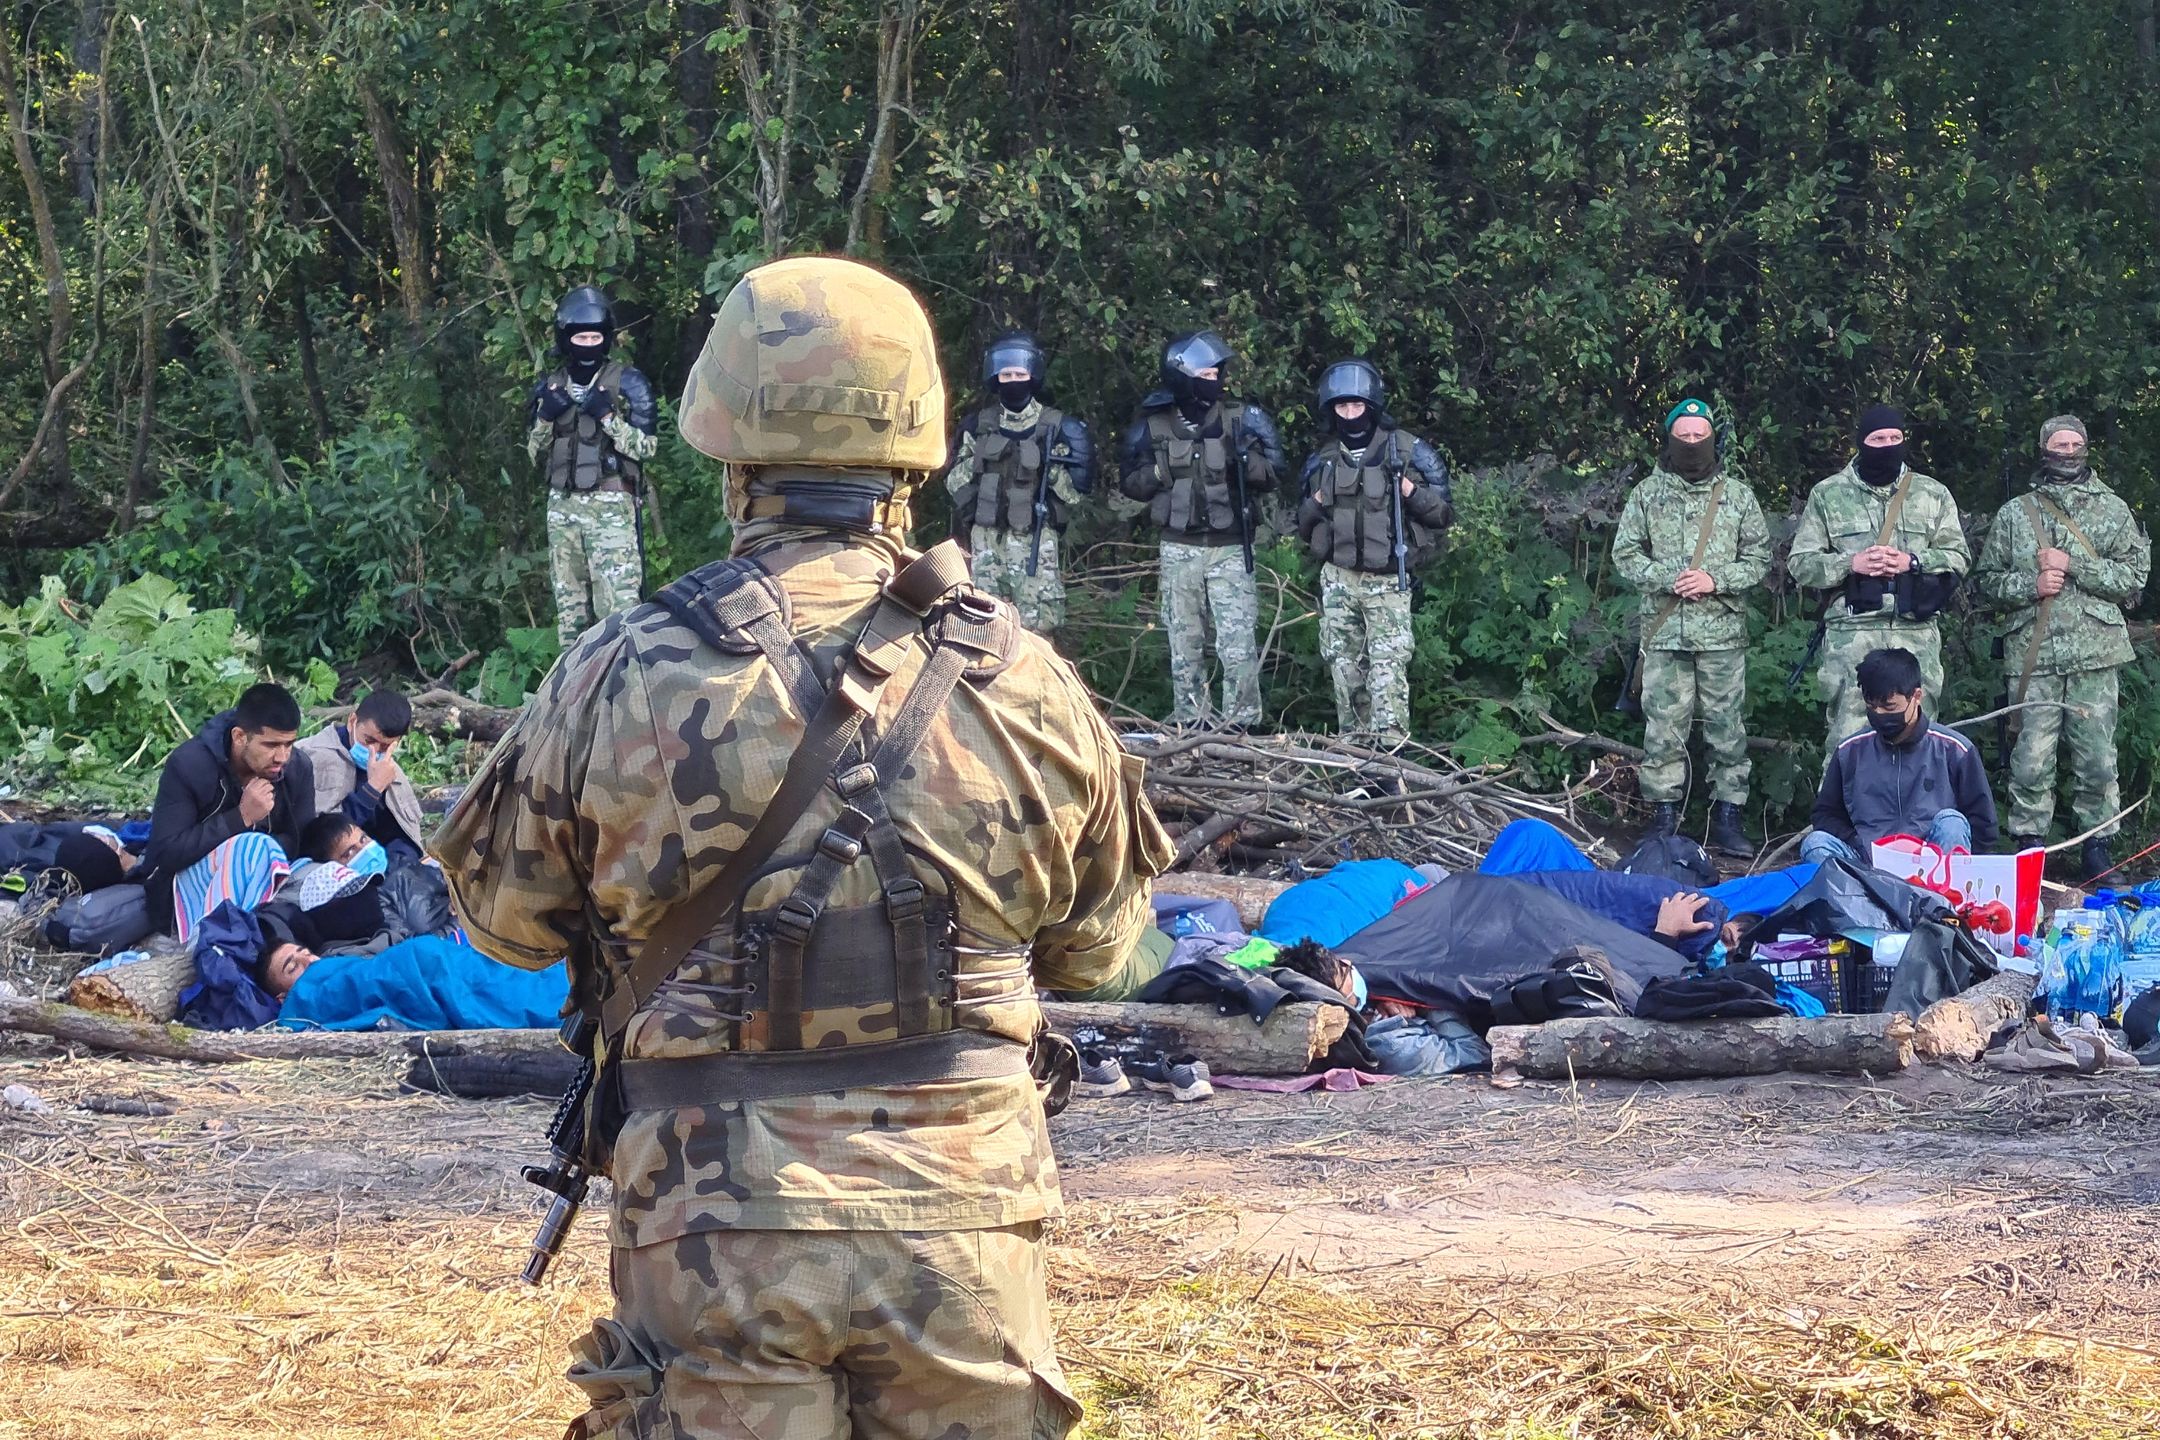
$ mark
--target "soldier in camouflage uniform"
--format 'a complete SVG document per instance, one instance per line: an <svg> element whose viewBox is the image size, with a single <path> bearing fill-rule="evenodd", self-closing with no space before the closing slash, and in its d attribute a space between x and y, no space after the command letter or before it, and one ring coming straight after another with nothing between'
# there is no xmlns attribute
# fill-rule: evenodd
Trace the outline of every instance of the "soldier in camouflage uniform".
<svg viewBox="0 0 2160 1440"><path fill-rule="evenodd" d="M657 450L657 405L648 379L632 365L607 358L615 336L611 305L599 289L587 286L572 290L557 306L554 343L564 366L536 382L528 402L528 455L535 463L545 460L551 577L557 606L558 635L565 649L592 621L636 604L643 585L643 556L637 515L643 465Z"/></svg>
<svg viewBox="0 0 2160 1440"><path fill-rule="evenodd" d="M571 1377L591 1399L571 1437L1062 1437L1079 1415L1053 1355L1040 1230L1059 1209L1058 1180L1026 1049L1040 1022L1036 988L1087 988L1108 976L1150 922L1149 881L1172 853L1141 792L1142 763L1123 755L1075 671L998 602L971 588L956 545L913 558L892 537L908 533L910 493L946 458L945 402L927 315L903 285L851 261L803 256L753 269L723 302L683 397L686 440L726 464L735 553L587 632L563 657L456 807L434 845L474 943L504 961L533 969L570 954L576 1004L600 1020L598 1125L614 1190L611 1271L617 1308L577 1344Z"/></svg>
<svg viewBox="0 0 2160 1440"><path fill-rule="evenodd" d="M1013 602L1024 625L1038 633L1050 633L1064 622L1065 591L1060 574L1060 538L1082 496L1091 493L1094 475L1094 445L1084 422L1042 403L1043 352L1031 336L1016 331L993 342L984 353L983 384L993 398L961 423L945 484L953 498L955 533L969 540L971 572L978 586Z"/></svg>
<svg viewBox="0 0 2160 1440"><path fill-rule="evenodd" d="M1904 648L1920 661L1925 693L1940 697L1945 686L1937 616L1972 560L1955 500L1945 485L1906 466L1903 416L1889 405L1876 405L1863 414L1856 428L1856 456L1844 469L1818 483L1808 496L1789 554L1788 573L1800 588L1841 592L1828 599L1817 684L1825 699L1829 747L1866 728L1866 708L1854 678L1859 661L1876 649Z"/></svg>
<svg viewBox="0 0 2160 1440"><path fill-rule="evenodd" d="M2050 702L2018 714L2019 736L2010 760L2010 805L2007 822L2019 850L2043 843L2054 818L2058 743L2067 741L2073 789L2072 814L2080 831L2103 825L2119 811L2117 735L2120 669L2134 659L2122 608L2134 604L2150 572L2150 539L2123 500L2099 479L2088 461L2086 426L2074 415L2047 420L2040 431L2041 463L2032 491L2003 506L1993 521L1978 564L1976 583L1990 601L2010 612L2004 652L2015 700ZM2095 877L2110 869L2109 828L2085 840L2081 856L2084 878Z"/></svg>
<svg viewBox="0 0 2160 1440"><path fill-rule="evenodd" d="M1688 738L1699 716L1710 758L1710 848L1740 855L1753 852L1742 827L1751 771L1745 722L1748 610L1746 593L1765 579L1772 559L1768 526L1753 490L1720 456L1708 405L1688 398L1668 412L1660 462L1625 502L1613 547L1614 564L1625 581L1640 592L1641 702L1645 726L1645 760L1639 771L1640 794L1653 805L1650 835L1674 834L1686 795Z"/></svg>
<svg viewBox="0 0 2160 1440"><path fill-rule="evenodd" d="M1211 617L1217 654L1223 668L1221 720L1232 726L1255 726L1261 719L1257 586L1243 556L1243 541L1252 535L1260 499L1283 481L1284 458L1273 418L1256 405L1224 396L1223 371L1234 357L1219 335L1204 331L1175 336L1165 347L1160 367L1161 387L1147 395L1120 448L1120 489L1129 499L1144 502L1159 533L1163 622L1170 649L1173 689L1172 724L1203 723L1211 718L1205 671L1205 644Z"/></svg>
<svg viewBox="0 0 2160 1440"><path fill-rule="evenodd" d="M1385 388L1377 368L1360 358L1330 365L1317 386L1318 413L1332 433L1306 461L1300 477L1299 535L1321 567L1320 651L1330 666L1340 730L1371 735L1390 747L1408 739L1410 718L1407 668L1413 649L1409 574L1432 554L1453 515L1448 467L1429 443L1401 429L1384 408Z"/></svg>

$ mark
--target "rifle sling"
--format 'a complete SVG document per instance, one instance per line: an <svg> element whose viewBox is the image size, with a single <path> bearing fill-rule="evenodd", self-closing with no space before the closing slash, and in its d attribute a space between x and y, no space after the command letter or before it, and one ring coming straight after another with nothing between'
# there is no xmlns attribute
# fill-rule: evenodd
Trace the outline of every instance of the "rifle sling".
<svg viewBox="0 0 2160 1440"><path fill-rule="evenodd" d="M893 637L879 635L881 615L894 604L920 618L939 598L967 578L967 561L957 546L947 541L909 563L894 576L854 651L843 664L811 720L778 785L747 837L707 884L663 915L600 1007L604 1054L615 1055L631 1019L746 894L756 875L811 804L876 707L891 670L866 663L868 645L889 650Z"/></svg>
<svg viewBox="0 0 2160 1440"><path fill-rule="evenodd" d="M1722 475L1713 483L1708 503L1700 523L1688 570L1699 569L1705 556L1725 487L1725 479ZM1648 626L1643 629L1638 644L1639 653L1646 653L1650 643L1676 612L1682 598L1673 594L1665 601ZM1635 688L1639 694L1641 666L1638 661Z"/></svg>
<svg viewBox="0 0 2160 1440"><path fill-rule="evenodd" d="M2051 502L2029 491L2023 498L2029 522L2033 528L2036 542L2053 540L2043 513L2062 522L2072 536L2098 559L2100 552L2073 519ZM2056 595L2040 598L2023 660L2022 672L2013 703L2024 704L2051 621Z"/></svg>

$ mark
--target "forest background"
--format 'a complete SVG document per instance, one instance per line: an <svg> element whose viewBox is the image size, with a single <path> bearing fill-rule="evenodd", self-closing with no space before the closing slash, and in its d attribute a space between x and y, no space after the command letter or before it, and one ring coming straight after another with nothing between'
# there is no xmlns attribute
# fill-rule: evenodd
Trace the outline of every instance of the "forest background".
<svg viewBox="0 0 2160 1440"><path fill-rule="evenodd" d="M853 252L900 273L933 308L959 413L989 336L1017 324L1043 337L1056 401L1089 420L1109 453L1172 330L1213 325L1238 349L1230 385L1276 413L1294 457L1313 442L1312 380L1327 360L1362 352L1386 371L1394 413L1453 457L1461 523L1419 584L1414 700L1419 737L1556 780L1583 757L1521 742L1562 724L1635 739L1634 723L1613 714L1634 614L1607 558L1620 498L1654 458L1658 418L1687 393L1712 401L1783 539L1809 484L1845 463L1857 410L1880 398L1906 408L1916 465L1953 487L1977 543L2008 484L2028 483L2039 421L2067 409L2087 418L2100 471L2143 514L2160 457L2160 76L2154 0L2056 3L1397 4L1392 0L729 0L725 2L54 0L0 11L0 84L11 154L0 158L0 599L0 731L0 781L57 794L139 796L163 750L262 665L325 699L334 688L432 678L470 654L460 685L512 704L554 655L540 486L523 458L524 403L560 292L590 280L615 296L627 353L674 397L724 291L748 266L785 251ZM1072 535L1073 615L1060 641L1104 695L1143 713L1167 709L1167 665L1145 542L1098 505ZM1774 588L1757 600L1750 705L1764 818L1796 819L1819 771L1821 720L1809 686L1785 683L1810 628L1803 598ZM1332 722L1308 563L1283 541L1264 549L1269 718L1319 728ZM653 584L725 551L718 469L676 438L667 407L647 570ZM2160 662L2143 619L2122 715L2126 798L2146 793L2160 757ZM1950 717L1989 709L2003 681L1984 613L1949 616Z"/></svg>

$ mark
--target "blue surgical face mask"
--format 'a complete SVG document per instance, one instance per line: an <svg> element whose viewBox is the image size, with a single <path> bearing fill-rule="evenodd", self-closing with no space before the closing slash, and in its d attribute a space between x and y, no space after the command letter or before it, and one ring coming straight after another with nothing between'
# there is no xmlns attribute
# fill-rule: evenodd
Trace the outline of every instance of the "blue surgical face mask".
<svg viewBox="0 0 2160 1440"><path fill-rule="evenodd" d="M387 873L387 853L383 845L378 841L370 839L362 849L346 863L351 870L362 875L381 875Z"/></svg>
<svg viewBox="0 0 2160 1440"><path fill-rule="evenodd" d="M1369 994L1366 982L1361 973L1352 966L1351 973L1351 995L1356 1007L1362 1009L1368 1004Z"/></svg>
<svg viewBox="0 0 2160 1440"><path fill-rule="evenodd" d="M364 771L372 764L374 757L372 750L356 741L350 745L348 753L353 762L360 770Z"/></svg>

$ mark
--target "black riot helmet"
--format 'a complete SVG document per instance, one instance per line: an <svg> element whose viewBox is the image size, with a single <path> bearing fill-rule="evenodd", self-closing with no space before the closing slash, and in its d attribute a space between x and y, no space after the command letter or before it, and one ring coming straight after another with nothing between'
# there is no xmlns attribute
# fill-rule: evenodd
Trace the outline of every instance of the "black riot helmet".
<svg viewBox="0 0 2160 1440"><path fill-rule="evenodd" d="M1160 371L1162 383L1181 406L1197 402L1213 403L1221 394L1221 377L1210 385L1195 386L1200 371L1211 368L1226 369L1235 356L1220 336L1209 329L1175 335L1164 347Z"/></svg>
<svg viewBox="0 0 2160 1440"><path fill-rule="evenodd" d="M574 380L581 384L589 383L605 360L614 336L612 306L604 292L594 286L581 286L567 293L557 305L554 324L556 352L567 362ZM604 338L597 348L572 346L571 335L590 330L598 330Z"/></svg>
<svg viewBox="0 0 2160 1440"><path fill-rule="evenodd" d="M983 355L982 373L984 388L998 396L1001 404L1009 411L1020 412L1042 392L1045 363L1043 350L1031 335L1023 331L1013 331L1000 336L987 347ZM999 372L1012 368L1025 369L1028 379L1020 382L999 382Z"/></svg>
<svg viewBox="0 0 2160 1440"><path fill-rule="evenodd" d="M1372 412L1384 409L1385 385L1378 369L1365 359L1353 358L1332 363L1322 374L1316 389L1317 403L1323 420L1334 421L1333 405L1340 399L1364 400Z"/></svg>

